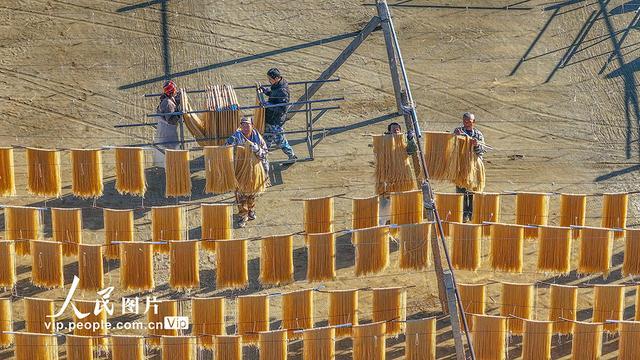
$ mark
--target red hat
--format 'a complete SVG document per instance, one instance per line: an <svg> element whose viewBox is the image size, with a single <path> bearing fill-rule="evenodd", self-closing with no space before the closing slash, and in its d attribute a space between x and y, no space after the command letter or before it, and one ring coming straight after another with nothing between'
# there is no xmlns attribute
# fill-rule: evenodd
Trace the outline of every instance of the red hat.
<svg viewBox="0 0 640 360"><path fill-rule="evenodd" d="M176 84L172 80L168 80L170 81L165 82L163 86L163 90L164 94L169 95L169 96L175 93L176 89Z"/></svg>

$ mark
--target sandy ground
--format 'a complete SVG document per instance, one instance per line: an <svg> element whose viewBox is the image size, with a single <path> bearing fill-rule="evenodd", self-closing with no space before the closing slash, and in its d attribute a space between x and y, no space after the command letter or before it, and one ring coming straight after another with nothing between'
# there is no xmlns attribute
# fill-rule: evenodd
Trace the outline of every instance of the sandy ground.
<svg viewBox="0 0 640 360"><path fill-rule="evenodd" d="M634 22L633 1L447 1L407 0L392 8L423 130L450 130L458 124L463 111L473 111L488 143L496 149L487 155L488 191L553 191L590 193L637 189L640 150L638 139L640 112L635 88L639 37ZM358 30L375 14L375 8L360 1L209 1L177 0L166 3L166 39L169 45L163 57L162 1L100 0L15 0L0 3L0 105L0 145L78 148L151 142L153 133L149 128L113 129L114 125L145 121L157 104L141 95L159 90L164 72L171 73L181 87L196 88L213 83L251 84L262 80L267 68L278 65L290 80L314 79L339 54L349 40L317 42ZM302 203L290 199L346 193L353 197L373 194L373 172L370 139L362 134L382 132L395 108L382 34L374 33L336 74L342 81L324 86L317 97L345 96L341 109L322 118L319 127L350 125L329 135L317 146L315 161L296 164L282 172L282 183L274 186L258 201L258 220L233 234L237 237L289 233L302 229ZM353 278L353 249L347 236L338 241L338 280L324 284L330 289L401 285L412 286L408 291L407 314L413 318L440 314L434 272L407 273L393 267L378 276ZM488 244L484 248L484 266L476 273L456 271L459 281L470 282L543 280L568 284L629 281L620 274L622 242L616 242L615 270L606 278L571 275L560 277L535 272L537 246L532 241L526 244L524 273L515 275L491 272L487 265ZM201 254L202 288L188 295L235 295L312 287L304 280L306 256L302 238L295 238L296 283L277 289L264 289L257 281L259 243L249 243L251 286L244 291L217 291L214 284L213 256ZM65 197L44 201L26 194L24 153L18 150L16 162L20 193L2 204L84 207L85 241L92 243L102 242L102 211L70 195L70 177L64 176ZM105 153L106 192L96 205L123 208L141 206L141 199L117 195L113 185L113 154ZM20 258L18 296L63 297L67 291L47 291L29 286L30 265ZM167 287L168 258L156 257L157 297L182 297ZM438 322L438 358L452 358L451 329L446 320ZM163 178L151 177L145 206L176 203L163 197ZM136 239L149 240L150 214L148 208L136 210ZM203 172L195 171L193 202L229 200L229 196L211 197L203 193ZM336 229L350 227L350 201L336 199ZM579 319L591 319L592 289L580 289ZM387 358L404 358L404 338L388 339ZM569 358L571 340L562 338L553 341L553 358ZM535 312L538 319L545 319L549 300L546 288L540 288ZM326 294L317 293L314 311L318 325L326 319ZM489 285L488 313L498 313L500 285ZM588 224L599 225L600 198L589 198ZM188 213L191 237L199 237L199 210L192 204ZM370 320L371 293L361 293L360 319ZM604 358L616 358L617 338L605 336ZM633 318L635 288L627 288L625 318ZM513 197L503 198L503 221L513 221ZM272 328L279 327L280 300L274 297L271 308ZM110 262L106 282L118 286L118 264ZM15 330L23 329L21 300L14 303ZM338 358L350 358L350 339L338 342ZM511 338L509 358L518 358L521 350L520 337ZM632 197L629 224L636 226L640 202ZM66 277L68 282L77 270L76 259L66 259ZM300 359L302 346L300 340L289 345L289 356ZM297 115L287 126L291 130L304 128L303 117ZM436 183L436 191L453 191L451 184ZM241 103L252 103L249 92L240 93ZM0 351L0 358L13 358L13 350ZM305 154L305 145L295 140L297 153ZM248 359L256 356L255 349L244 348ZM559 200L552 199L552 214L557 214ZM65 153L62 166L68 170L70 161ZM50 236L50 218L47 213L45 229ZM303 94L300 87L293 89L294 97Z"/></svg>

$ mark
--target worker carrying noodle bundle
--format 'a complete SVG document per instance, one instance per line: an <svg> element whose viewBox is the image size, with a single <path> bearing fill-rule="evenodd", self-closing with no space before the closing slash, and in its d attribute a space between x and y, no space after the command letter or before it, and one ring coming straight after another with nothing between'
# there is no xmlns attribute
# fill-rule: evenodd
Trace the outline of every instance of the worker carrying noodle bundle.
<svg viewBox="0 0 640 360"><path fill-rule="evenodd" d="M286 138L284 132L284 124L287 120L287 115L288 105L269 107L265 109L265 138L268 149L274 145L278 146L288 156L288 160L293 161L298 159ZM263 86L259 88L264 94L268 96L268 101L266 105L285 104L290 103L290 95L288 83L281 75L280 71L276 68L272 68L266 73L271 86L268 88Z"/></svg>
<svg viewBox="0 0 640 360"><path fill-rule="evenodd" d="M478 157L480 161L482 161L482 157L486 150L484 144L484 137L481 131L475 128L475 115L469 112L465 112L463 115L463 125L454 129L453 134L458 135L467 136L472 138L473 150ZM473 194L465 188L456 186L456 193L464 193L463 212L463 221L466 222L470 221L472 213L473 203Z"/></svg>
<svg viewBox="0 0 640 360"><path fill-rule="evenodd" d="M240 185L236 190L236 199L238 206L238 214L237 227L244 228L249 220L256 220L255 205L256 197L257 193L263 190L265 185L269 167L269 164L267 159L268 149L265 141L259 133L253 126L253 119L250 117L242 117L240 124L240 128L233 133L226 141L226 145L244 146L248 144L253 155L260 161L262 166L256 167L262 171L259 175L255 173L256 169L251 169L247 174L242 176L250 176L254 180L238 178L238 171L241 166L238 159L238 150L236 147L236 157L235 161L237 182L240 184L248 182L255 183L255 187L250 190L244 190Z"/></svg>
<svg viewBox="0 0 640 360"><path fill-rule="evenodd" d="M153 158L154 166L164 168L164 153L160 151L160 148L171 149L176 149L178 145L179 141L177 129L181 118L181 115L163 115L158 117L155 142L159 143L153 154ZM170 80L164 83L163 88L163 93L160 97L160 102L157 108L157 113L161 114L177 112L181 110L181 94L178 90L174 81Z"/></svg>

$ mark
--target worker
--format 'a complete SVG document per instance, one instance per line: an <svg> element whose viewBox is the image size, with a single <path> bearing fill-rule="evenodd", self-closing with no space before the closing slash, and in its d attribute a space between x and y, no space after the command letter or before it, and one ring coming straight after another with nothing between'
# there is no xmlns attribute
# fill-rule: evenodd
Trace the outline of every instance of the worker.
<svg viewBox="0 0 640 360"><path fill-rule="evenodd" d="M268 162L267 158L268 150L265 140L253 126L253 117L242 117L240 124L240 128L233 133L226 141L226 145L243 145L249 143L253 152L257 158L261 160L263 169L268 174ZM256 194L244 194L236 190L236 200L238 207L238 216L237 227L242 228L246 227L247 221L256 220L255 208Z"/></svg>
<svg viewBox="0 0 640 360"><path fill-rule="evenodd" d="M475 153L480 159L482 162L482 156L486 151L484 145L484 137L481 131L475 128L475 115L469 112L465 112L463 115L463 125L454 129L453 133L456 135L468 136L472 138L473 149ZM456 193L464 193L463 210L463 221L467 222L471 220L473 205L473 193L468 191L467 189L456 186Z"/></svg>
<svg viewBox="0 0 640 360"><path fill-rule="evenodd" d="M156 148L153 154L154 167L164 168L164 154L160 149L176 149L179 143L177 128L182 115L162 115L158 117L155 142L159 143ZM156 110L160 114L177 112L180 111L181 97L176 85L174 81L168 79L163 86L163 93L160 97L160 102Z"/></svg>
<svg viewBox="0 0 640 360"><path fill-rule="evenodd" d="M281 105L283 106L267 107L265 110L265 140L268 147L277 146L288 156L288 160L293 161L298 159L289 143L288 142L284 133L284 124L287 120L287 115L288 105ZM285 104L290 103L290 95L288 83L282 76L280 72L277 68L270 68L267 73L268 80L271 85L269 88L263 86L259 88L264 94L268 96L268 101L266 105Z"/></svg>

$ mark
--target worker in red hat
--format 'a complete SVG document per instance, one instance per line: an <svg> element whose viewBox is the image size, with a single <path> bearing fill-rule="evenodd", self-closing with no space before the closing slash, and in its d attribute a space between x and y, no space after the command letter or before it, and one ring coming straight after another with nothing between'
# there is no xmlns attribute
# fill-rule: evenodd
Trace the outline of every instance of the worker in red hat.
<svg viewBox="0 0 640 360"><path fill-rule="evenodd" d="M158 148L172 149L176 149L179 143L178 132L178 126L181 119L181 115L163 115L158 118L155 142ZM160 98L160 102L157 108L157 113L162 114L167 114L181 111L180 100L180 94L174 81L168 80L163 85L163 93ZM160 150L155 150L153 158L155 166L164 168L164 155Z"/></svg>

